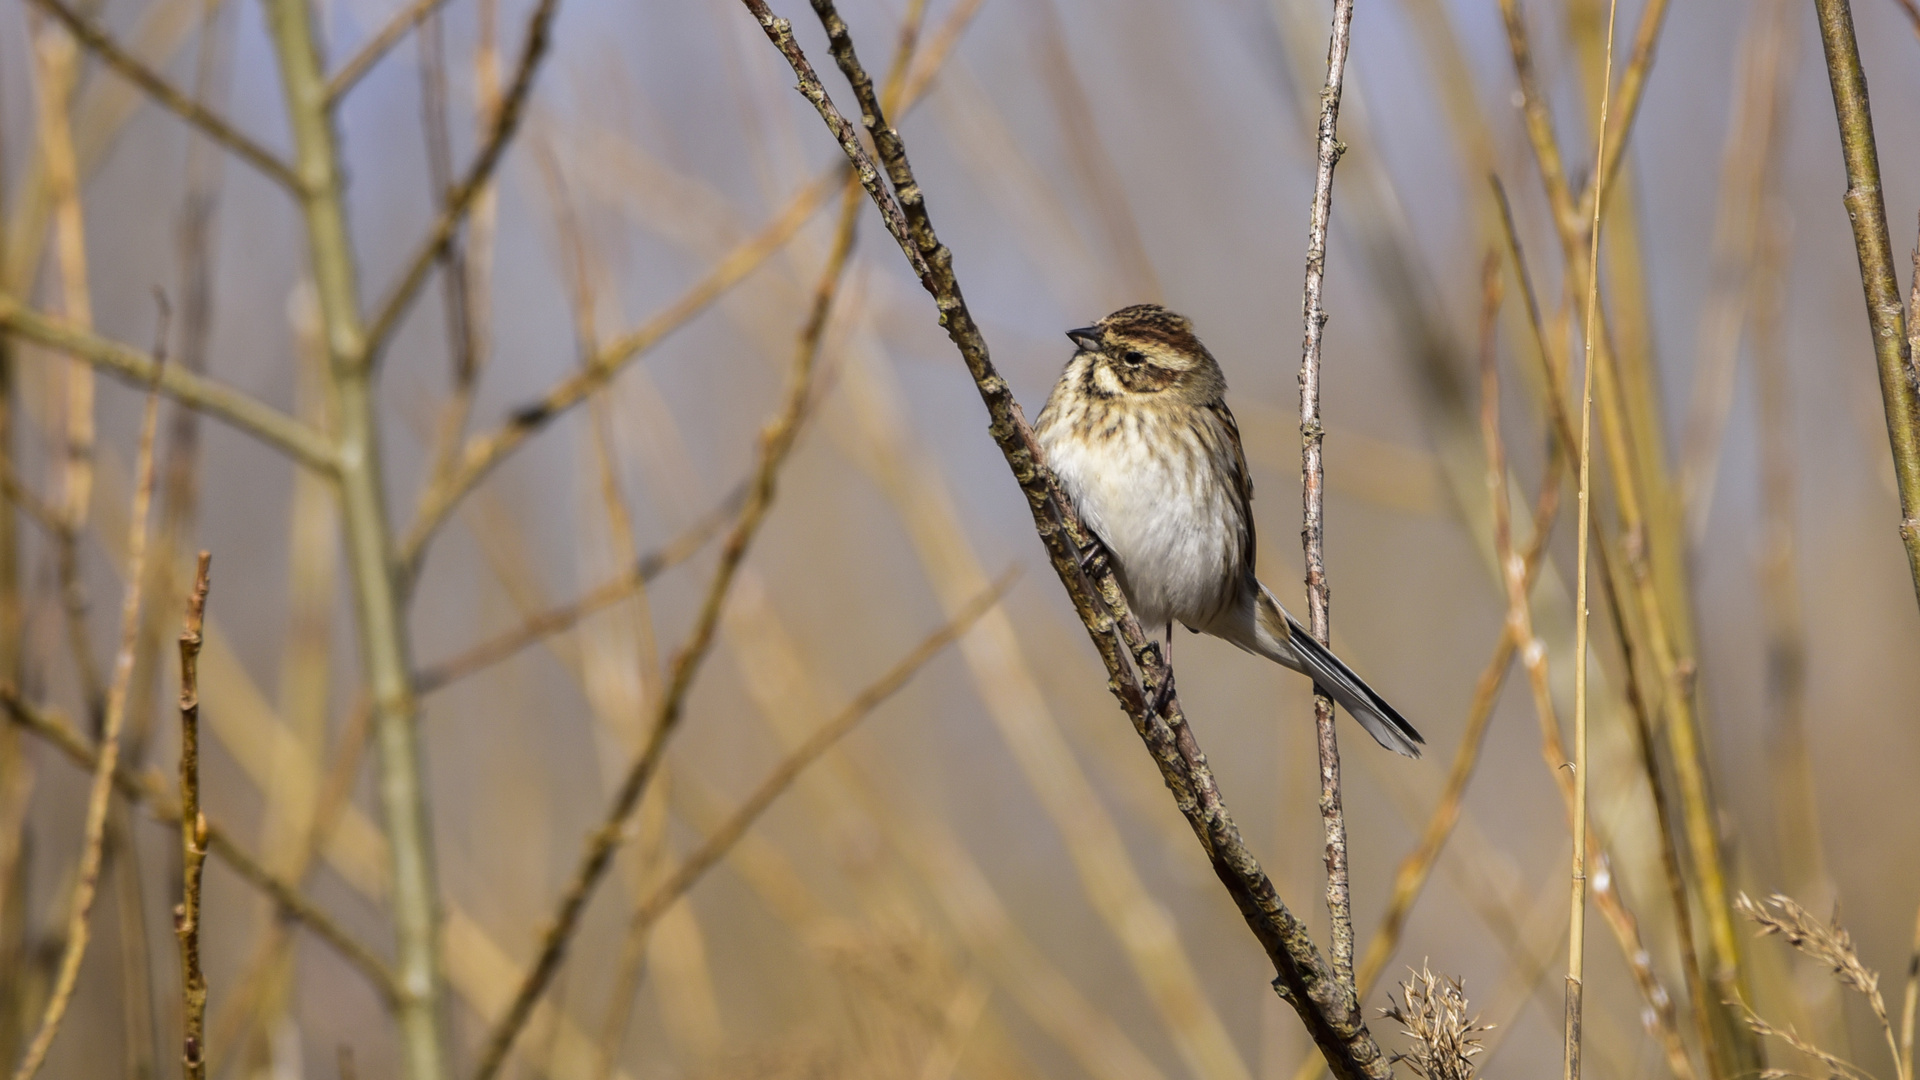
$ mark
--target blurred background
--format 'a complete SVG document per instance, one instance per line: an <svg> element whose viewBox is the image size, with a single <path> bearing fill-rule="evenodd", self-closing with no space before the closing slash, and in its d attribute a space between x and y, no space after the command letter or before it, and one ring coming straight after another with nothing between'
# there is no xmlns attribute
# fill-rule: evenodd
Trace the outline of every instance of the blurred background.
<svg viewBox="0 0 1920 1080"><path fill-rule="evenodd" d="M928 299L863 200L795 447L627 840L506 1065L512 1076L1293 1078L1312 1047L1111 695ZM376 399L393 544L405 540L461 431L481 439L622 344L641 346L486 475L426 544L404 591L441 912L451 1069L471 1071L660 704L669 665L695 621L840 226L841 154L744 8L729 2L561 3L518 130L459 239L381 351ZM1728 889L1791 895L1842 921L1898 999L1919 900L1920 618L1907 574L1829 89L1811 5L1783 0L1694 0L1666 12L1606 227L1602 296L1622 364L1643 376L1636 420L1654 525L1625 538L1607 480L1595 505L1603 532L1653 551L1697 716ZM1494 350L1520 538L1544 477L1564 491L1533 603L1560 723L1571 720L1572 489L1547 470L1546 382L1487 176L1503 181L1550 340L1576 353L1578 319L1496 0L1365 0L1355 16L1328 263L1326 544L1337 646L1428 738L1423 762L1389 756L1341 720L1358 938L1374 938L1398 868L1434 811L1508 609L1492 546L1478 357ZM1316 0L930 2L899 127L976 319L1031 417L1072 351L1062 331L1147 299L1188 314L1225 369L1254 473L1262 578L1302 612L1297 421L1301 276L1330 6ZM152 561L121 756L174 782L178 628L194 549L214 553L203 694L203 812L383 958L395 941L355 612L332 485L246 432L164 405ZM0 9L0 159L6 296L147 351L168 297L172 359L327 430L338 410L298 207L276 182L149 101L30 1ZM73 361L18 335L7 355L6 679L80 729L116 655L142 392ZM1410 964L1459 977L1486 1022L1491 1076L1558 1070L1569 834L1525 670L1515 663L1496 702L1459 819L1371 995L1369 1016ZM336 109L352 252L369 312L399 277L489 130L536 10L522 0L450 0L365 73ZM215 1076L398 1076L400 1037L363 974L215 859L203 904ZM92 944L45 1076L172 1076L179 1056L178 829L128 809L111 814ZM1217 641L1180 635L1179 689L1229 805L1287 901L1326 940L1309 684ZM90 778L44 739L13 724L0 744L0 1039L10 1069L38 1022L65 939ZM1595 604L1592 801L1614 874L1698 1075L1720 1075L1701 1038L1618 636L1602 596ZM132 53L282 159L293 155L282 83L261 5L217 0L98 0L84 11ZM1000 603L808 770L680 901L634 934L635 907L800 743L1011 567L1023 571ZM1857 0L1895 251L1910 250L1920 189L1920 26L1896 0ZM1590 181L1608 8L1597 0L1526 0L1533 62L1575 193ZM1736 924L1753 1007L1888 1080L1897 1072L1866 1001ZM1587 1070L1600 1077L1673 1075L1656 1016L1606 921L1588 923ZM319 0L312 15L328 72L362 50L402 9L388 0ZM842 10L877 78L910 15L898 0L848 0ZM466 651L588 594L600 606L483 664ZM856 112L809 11L780 4L844 112ZM1499 257L1506 302L1483 335L1483 266ZM1643 12L1618 10L1617 78ZM24 497L76 527L72 545L21 506ZM98 438L83 469L67 449L89 415ZM1771 1066L1808 1067L1775 1043Z"/></svg>

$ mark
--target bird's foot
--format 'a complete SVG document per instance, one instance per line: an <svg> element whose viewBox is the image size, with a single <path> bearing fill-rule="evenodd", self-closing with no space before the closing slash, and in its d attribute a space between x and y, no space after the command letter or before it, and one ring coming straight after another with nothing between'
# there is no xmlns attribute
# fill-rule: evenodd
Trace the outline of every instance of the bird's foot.
<svg viewBox="0 0 1920 1080"><path fill-rule="evenodd" d="M1148 716L1163 715L1175 695L1175 680L1171 663L1163 663L1164 679L1155 691L1151 700Z"/></svg>
<svg viewBox="0 0 1920 1080"><path fill-rule="evenodd" d="M1112 568L1111 554L1103 541L1089 533L1087 539L1087 543L1079 548L1078 553L1079 563L1084 574L1090 579L1097 579L1107 574Z"/></svg>

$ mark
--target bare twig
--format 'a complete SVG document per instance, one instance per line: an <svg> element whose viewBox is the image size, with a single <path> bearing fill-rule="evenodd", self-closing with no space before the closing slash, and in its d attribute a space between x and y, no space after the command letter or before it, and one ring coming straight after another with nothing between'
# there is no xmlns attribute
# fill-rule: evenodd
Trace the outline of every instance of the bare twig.
<svg viewBox="0 0 1920 1080"><path fill-rule="evenodd" d="M1605 848L1589 830L1588 845L1600 870L1589 878L1591 890L1641 993L1676 1080L1691 1080L1695 1073L1677 1027L1674 1002L1654 972L1635 917L1619 895ZM1614 585L1615 559L1604 536L1594 536L1599 542L1594 551L1618 637L1627 653L1628 694L1641 735L1641 748L1662 833L1662 852L1681 936L1681 953L1698 1006L1703 986L1693 946L1690 917L1672 838L1669 803L1653 769L1651 730L1633 666L1632 641L1621 622L1624 613ZM1493 177L1492 188L1515 276L1520 282L1546 395L1549 420L1572 480L1577 483L1579 436L1575 434L1566 397L1567 360L1555 350L1547 334L1503 186ZM1552 702L1546 651L1522 648L1523 656L1542 729L1542 753L1556 780L1571 819L1575 793ZM1512 607L1510 594L1509 619L1517 619L1523 637L1533 640L1530 609ZM1704 1012L1697 1013L1703 1026L1709 1023ZM1707 1051L1712 1061L1713 1046L1709 1035Z"/></svg>
<svg viewBox="0 0 1920 1080"><path fill-rule="evenodd" d="M605 343L584 368L562 380L539 399L516 408L496 430L468 438L453 466L437 474L421 494L413 522L400 541L398 562L409 576L416 570L427 545L464 496L528 438L612 379L624 366L701 313L783 247L847 180L848 166L834 166L795 193L759 233L742 242L672 304L630 332ZM979 6L980 0L961 0L919 51L900 88L903 111L917 105Z"/></svg>
<svg viewBox="0 0 1920 1080"><path fill-rule="evenodd" d="M1334 169L1344 148L1337 139L1337 121L1350 37L1354 0L1335 0L1325 82L1321 93L1316 137L1317 157L1315 188L1311 211L1303 297L1304 337L1299 377L1302 455L1303 541L1310 632L1323 645L1330 642L1329 596L1324 557L1324 472L1322 453L1324 434L1320 416L1320 367L1326 314L1322 297ZM1341 799L1340 771L1333 700L1316 686L1315 711L1320 782L1319 806L1325 830L1326 894L1331 926L1330 960L1334 974L1350 995L1355 993L1353 962L1354 941L1349 886L1346 830Z"/></svg>
<svg viewBox="0 0 1920 1080"><path fill-rule="evenodd" d="M504 1064L514 1041L559 967L590 896L609 867L629 820L664 757L667 742L683 718L686 697L711 645L730 587L775 497L777 478L796 440L809 401L821 342L837 291L838 274L821 283L789 373L780 410L761 433L756 467L743 507L728 534L693 629L670 663L665 689L655 707L643 749L626 772L602 825L590 834L580 862L550 924L543 933L538 957L523 979L508 1009L493 1026L475 1073L475 1080L491 1080Z"/></svg>
<svg viewBox="0 0 1920 1080"><path fill-rule="evenodd" d="M152 100L189 123L295 195L303 188L292 167L187 93L174 86L170 81L126 50L102 28L61 0L30 0L62 23L84 47L95 53L110 68L143 90Z"/></svg>
<svg viewBox="0 0 1920 1080"><path fill-rule="evenodd" d="M144 386L157 378L160 392L184 405L216 417L282 451L301 463L331 475L336 465L336 454L327 439L312 427L222 383L187 371L179 365L158 365L151 355L69 323L30 309L11 296L0 294L0 332L11 334L66 353L128 381Z"/></svg>
<svg viewBox="0 0 1920 1080"><path fill-rule="evenodd" d="M386 964L301 893L297 885L280 877L240 846L216 820L205 821L207 850L271 899L280 914L308 928L363 974L388 1005L399 1001L400 992L396 979ZM0 706L14 723L47 740L79 768L95 770L102 756L98 748L64 718L26 702L11 685L0 684ZM112 777L122 796L145 807L157 822L178 826L183 819L180 804L157 773L149 770L136 773L119 764Z"/></svg>
<svg viewBox="0 0 1920 1080"><path fill-rule="evenodd" d="M628 926L629 944L643 942L662 915L728 854L764 812L810 766L826 753L878 706L904 686L918 670L966 632L983 615L994 607L1016 579L1017 571L1009 570L961 611L923 641L885 673L855 696L841 712L818 728L776 765L755 789L691 854L637 904ZM629 1010L636 985L621 985L613 996L611 1008Z"/></svg>
<svg viewBox="0 0 1920 1080"><path fill-rule="evenodd" d="M439 9L447 0L412 0L407 6L397 13L364 45L327 80L325 95L327 105L331 108L381 59L407 34Z"/></svg>
<svg viewBox="0 0 1920 1080"><path fill-rule="evenodd" d="M356 363L370 367L412 302L433 266L444 258L474 202L490 182L523 117L539 65L549 48L551 25L558 10L559 0L539 0L530 21L514 77L496 112L485 140L456 187L448 192L435 223L406 264L406 268L374 310L376 314L369 318Z"/></svg>
<svg viewBox="0 0 1920 1080"><path fill-rule="evenodd" d="M1857 45L1849 0L1814 0L1839 126L1848 185L1844 201L1852 226L1868 314L1901 507L1900 531L1916 593L1920 599L1920 404L1888 230L1866 80Z"/></svg>
<svg viewBox="0 0 1920 1080"><path fill-rule="evenodd" d="M600 585L569 602L535 613L517 626L485 640L445 660L421 669L414 678L420 694L430 693L518 653L522 649L546 637L568 630L585 618L624 599L703 548L737 512L747 493L744 485L734 490L723 502L659 550L647 553L626 574Z"/></svg>
<svg viewBox="0 0 1920 1080"><path fill-rule="evenodd" d="M1597 172L1578 199L1576 219L1583 221L1591 217L1598 190L1613 187L1626 156L1626 144L1639 113L1639 109L1668 6L1668 0L1649 0L1642 10L1629 60L1617 87L1613 92L1618 94L1614 123L1607 130L1606 146L1603 151L1604 172Z"/></svg>
<svg viewBox="0 0 1920 1080"><path fill-rule="evenodd" d="M181 722L180 784L183 899L173 914L182 956L183 1002L183 1069L186 1080L204 1080L206 1073L205 1022L207 987L200 960L201 878L207 851L207 825L199 809L198 707L199 703L197 671L209 578L210 554L202 550L179 644L181 679L179 706Z"/></svg>
<svg viewBox="0 0 1920 1080"><path fill-rule="evenodd" d="M147 539L147 526L154 483L154 445L159 409L158 388L150 385L143 417L136 468L137 482L127 540L128 563L119 648L102 726L102 734L89 795L79 872L66 933L66 946L39 1027L14 1075L15 1080L32 1080L44 1062L69 1003L89 941L91 908L97 889L108 809L111 799L132 672L135 641L139 630ZM166 314L163 304L158 341L166 341ZM165 366L163 352L156 362L156 371Z"/></svg>
<svg viewBox="0 0 1920 1080"><path fill-rule="evenodd" d="M538 400L515 409L506 422L493 431L468 438L457 465L429 485L421 495L414 519L399 544L398 561L403 568L416 568L429 540L467 493L536 431L587 398L631 360L706 309L785 244L840 185L842 174L838 170L807 185L761 232L740 245L668 307L631 332L605 344L588 365L558 383Z"/></svg>
<svg viewBox="0 0 1920 1080"><path fill-rule="evenodd" d="M850 159L917 277L936 302L945 329L967 365L992 419L989 429L1029 501L1037 531L1109 673L1110 686L1142 737L1210 860L1279 973L1274 988L1295 1008L1340 1080L1386 1080L1390 1068L1349 997L1319 955L1305 926L1287 909L1243 841L1223 803L1208 764L1183 716L1159 647L1145 638L1110 570L1088 578L1078 556L1092 541L1049 470L1018 404L996 370L952 272L951 254L934 230L900 138L887 121L843 24L827 0L815 0L837 61L853 86L882 162L886 163L892 192L881 189L870 157L826 92L786 21L775 16L763 0L742 1L796 74L801 94L813 105Z"/></svg>
<svg viewBox="0 0 1920 1080"><path fill-rule="evenodd" d="M1510 625L1504 624L1493 651L1476 682L1462 736L1445 785L1416 847L1405 856L1397 870L1386 914L1357 966L1356 982L1360 999L1367 999L1397 947L1407 916L1429 877L1459 817L1466 790L1477 766L1496 701L1520 642ZM1530 594L1560 507L1559 443L1554 440L1535 506L1530 542L1520 558L1522 595ZM1498 409L1490 387L1498 387L1490 368L1494 356L1493 323L1498 304L1497 276L1486 286L1486 306L1482 311L1483 409ZM1503 451L1498 440L1497 420L1482 413L1489 444L1488 485L1503 522L1507 490ZM1503 577L1507 571L1498 541L1495 552Z"/></svg>
<svg viewBox="0 0 1920 1080"><path fill-rule="evenodd" d="M1565 1031L1564 1080L1580 1080L1581 1070L1585 929L1587 898L1588 765L1588 576L1590 535L1591 451L1590 441L1599 283L1599 253L1607 171L1607 127L1612 90L1613 47L1617 0L1609 0L1604 74L1595 169L1595 193L1591 223L1583 338L1586 350L1583 378L1579 460L1574 672L1574 796L1569 942Z"/></svg>

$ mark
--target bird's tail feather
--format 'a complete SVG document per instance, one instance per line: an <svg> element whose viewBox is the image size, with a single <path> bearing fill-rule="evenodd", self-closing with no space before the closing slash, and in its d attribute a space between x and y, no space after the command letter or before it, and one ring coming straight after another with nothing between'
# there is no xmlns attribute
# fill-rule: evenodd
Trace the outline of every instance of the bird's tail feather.
<svg viewBox="0 0 1920 1080"><path fill-rule="evenodd" d="M1352 715L1379 744L1404 756L1418 759L1424 739L1403 717L1349 667L1311 636L1310 632L1280 606L1262 585L1258 614L1261 636L1282 644L1287 656L1279 656L1263 649L1271 657L1310 676L1319 687Z"/></svg>

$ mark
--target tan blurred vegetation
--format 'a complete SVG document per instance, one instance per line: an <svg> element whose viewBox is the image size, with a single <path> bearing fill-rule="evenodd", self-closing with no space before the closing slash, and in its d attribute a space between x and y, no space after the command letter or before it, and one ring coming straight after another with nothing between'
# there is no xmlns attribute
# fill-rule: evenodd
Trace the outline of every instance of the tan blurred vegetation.
<svg viewBox="0 0 1920 1080"><path fill-rule="evenodd" d="M208 1075L650 1077L1311 1078L1314 1050L1114 701L988 438L963 366L780 56L735 2L23 0L0 14L0 707L0 1061L12 1070L41 1026L65 956L82 961L42 1076L173 1076L181 1059L179 672L175 649L199 548L214 553L199 688ZM1751 1080L1764 1069L1911 1080L1920 642L1820 40L1809 7L1787 0L1621 7L1614 120L1629 136L1605 206L1595 453L1591 796L1595 870L1585 998L1587 1075ZM1598 0L1362 0L1347 79L1327 281L1327 549L1337 645L1428 737L1426 761L1393 759L1342 724L1361 984L1375 1036L1425 1077L1557 1072L1566 932L1574 543L1564 421L1578 341L1607 10ZM911 0L842 9L890 102L972 308L1019 399L1035 410L1071 351L1060 332L1142 299L1187 312L1226 369L1257 485L1264 579L1296 602L1298 286L1329 5L1314 1ZM1240 824L1288 903L1326 941L1310 686L1216 641L1181 636L1181 696ZM1902 0L1855 0L1896 250L1920 208L1920 15ZM844 112L858 115L810 11L780 5ZM1741 892L1799 901L1746 911L1806 954L1754 944L1734 905ZM90 771L117 730L118 794L89 822ZM90 847L101 868L85 951L69 950ZM143 398L156 373L164 402L151 455L139 450ZM155 474L151 519L130 510L144 465ZM136 619L119 614L144 544Z"/></svg>

